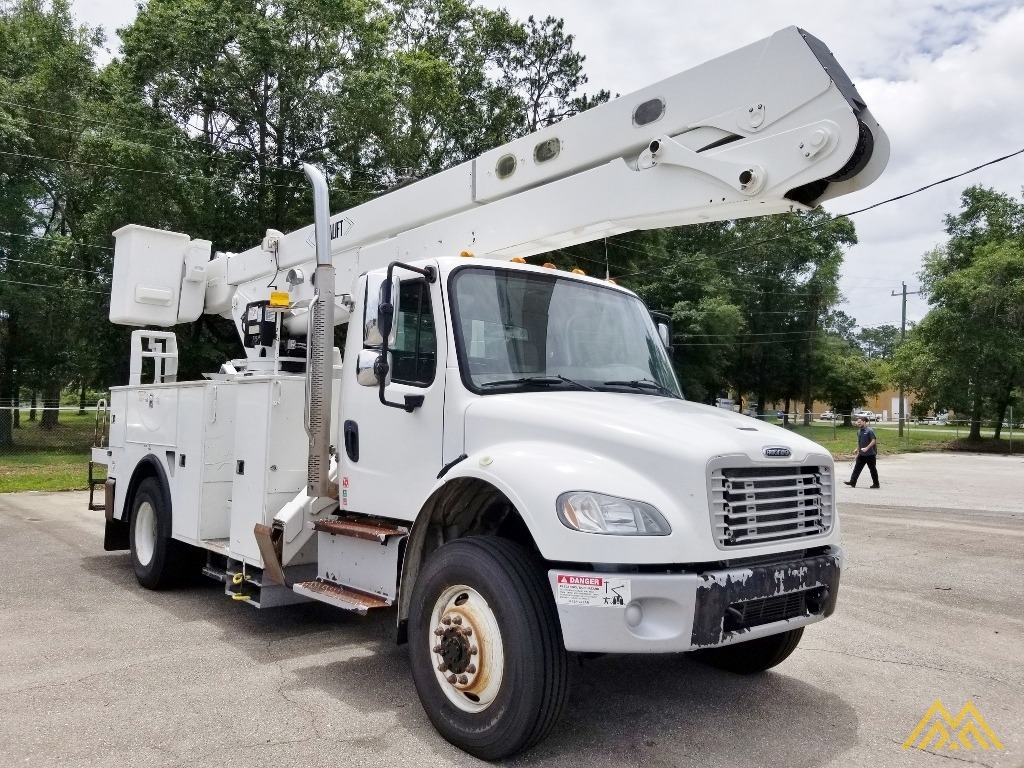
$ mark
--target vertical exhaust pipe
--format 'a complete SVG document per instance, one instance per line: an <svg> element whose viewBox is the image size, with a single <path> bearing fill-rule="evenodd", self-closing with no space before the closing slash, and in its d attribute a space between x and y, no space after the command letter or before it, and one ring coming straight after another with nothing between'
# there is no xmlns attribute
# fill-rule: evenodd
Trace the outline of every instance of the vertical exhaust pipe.
<svg viewBox="0 0 1024 768"><path fill-rule="evenodd" d="M329 198L327 181L320 170L309 164L304 164L303 169L312 186L314 195L314 223L316 254L316 267L313 280L316 292L307 342L309 346L309 363L307 371L309 448L307 478L307 495L325 497L330 495L329 480L333 362L332 358L334 321L335 273L331 256Z"/></svg>

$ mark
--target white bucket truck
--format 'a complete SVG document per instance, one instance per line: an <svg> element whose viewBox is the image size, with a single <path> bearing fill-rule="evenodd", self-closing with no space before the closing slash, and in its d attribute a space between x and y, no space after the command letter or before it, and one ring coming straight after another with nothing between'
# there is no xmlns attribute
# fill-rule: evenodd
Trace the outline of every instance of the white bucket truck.
<svg viewBox="0 0 1024 768"><path fill-rule="evenodd" d="M400 642L409 642L414 683L427 714L444 738L482 759L500 759L536 743L552 728L566 700L568 654L697 652L710 663L744 673L768 669L793 652L804 628L834 611L841 563L832 458L823 448L770 424L684 400L668 358L669 331L634 294L608 280L526 264L521 257L628 231L799 210L870 184L888 161L888 141L847 76L820 40L792 27L754 44L483 154L476 159L331 217L324 177L307 165L314 192L314 225L289 234L269 231L261 245L243 253L212 253L210 242L132 225L117 231L110 320L130 325L166 328L210 313L233 319L247 352L199 381L178 381L174 333L142 329L133 333L130 383L111 392L109 446L94 450L93 461L106 465L106 549L126 549L142 586L163 588L193 569L223 582L228 596L261 608L314 599L357 613L394 606ZM347 323L344 355L333 348L334 326Z"/></svg>

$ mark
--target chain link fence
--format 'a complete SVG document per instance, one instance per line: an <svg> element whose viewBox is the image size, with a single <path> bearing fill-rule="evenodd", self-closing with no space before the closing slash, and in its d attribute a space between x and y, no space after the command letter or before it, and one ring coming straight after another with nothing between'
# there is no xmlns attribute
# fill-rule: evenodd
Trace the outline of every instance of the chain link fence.
<svg viewBox="0 0 1024 768"><path fill-rule="evenodd" d="M105 415L98 420L97 403L82 408L78 406L45 407L25 405L13 406L0 406L0 462L7 456L41 453L76 454L87 456L105 423Z"/></svg>

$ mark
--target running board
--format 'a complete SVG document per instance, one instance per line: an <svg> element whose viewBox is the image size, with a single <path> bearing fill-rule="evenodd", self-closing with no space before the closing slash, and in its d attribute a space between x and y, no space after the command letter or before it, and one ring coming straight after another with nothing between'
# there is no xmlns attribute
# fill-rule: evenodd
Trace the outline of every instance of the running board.
<svg viewBox="0 0 1024 768"><path fill-rule="evenodd" d="M391 607L392 603L390 599L368 594L318 579L294 584L293 589L298 594L333 606L365 616L370 609Z"/></svg>
<svg viewBox="0 0 1024 768"><path fill-rule="evenodd" d="M363 615L370 609L390 606L398 597L398 575L409 528L354 515L342 517L318 520L313 523L317 538L317 577L315 581L294 585L296 592Z"/></svg>
<svg viewBox="0 0 1024 768"><path fill-rule="evenodd" d="M386 543L388 538L394 536L406 536L409 529L384 523L368 521L350 516L345 518L316 520L313 524L313 528L318 531L334 535L346 536L369 541L376 541L382 544Z"/></svg>

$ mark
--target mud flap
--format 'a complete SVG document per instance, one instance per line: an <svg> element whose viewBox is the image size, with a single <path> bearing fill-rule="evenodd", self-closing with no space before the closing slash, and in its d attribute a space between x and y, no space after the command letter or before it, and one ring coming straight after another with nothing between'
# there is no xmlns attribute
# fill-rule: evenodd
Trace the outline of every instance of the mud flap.
<svg viewBox="0 0 1024 768"><path fill-rule="evenodd" d="M112 518L108 518L105 522L104 540L103 547L105 551L115 551L128 550L130 547L130 526L128 522Z"/></svg>

